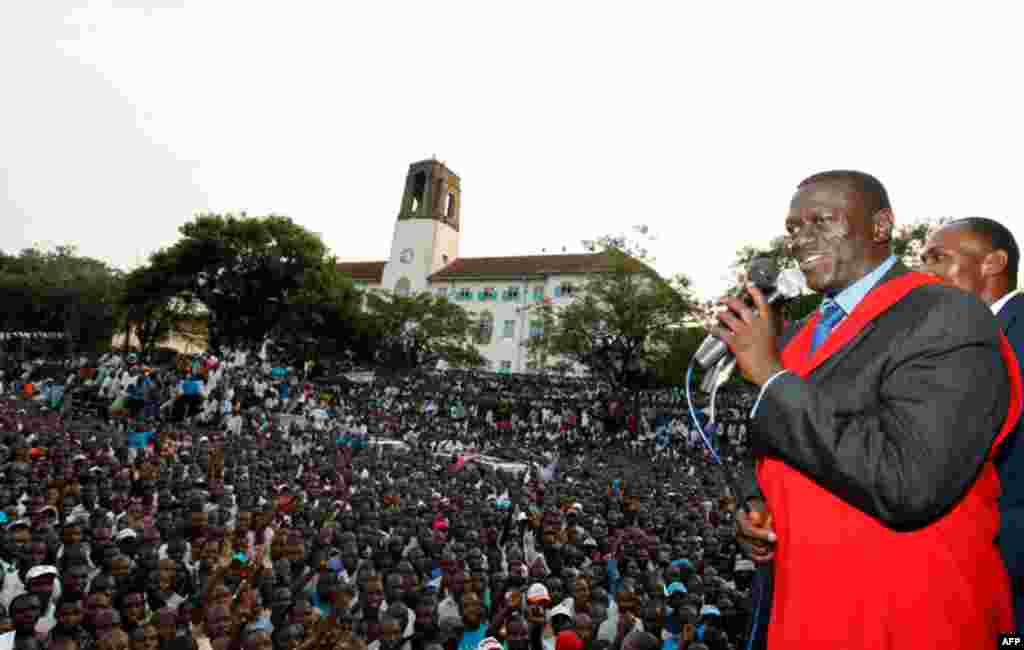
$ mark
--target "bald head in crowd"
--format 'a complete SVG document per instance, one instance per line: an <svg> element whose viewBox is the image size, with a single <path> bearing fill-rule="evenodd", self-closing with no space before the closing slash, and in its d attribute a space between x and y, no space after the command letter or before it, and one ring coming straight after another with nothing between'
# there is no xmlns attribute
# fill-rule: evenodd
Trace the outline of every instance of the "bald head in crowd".
<svg viewBox="0 0 1024 650"><path fill-rule="evenodd" d="M661 644L655 636L645 631L634 630L627 635L623 641L622 646L622 650L660 650Z"/></svg>

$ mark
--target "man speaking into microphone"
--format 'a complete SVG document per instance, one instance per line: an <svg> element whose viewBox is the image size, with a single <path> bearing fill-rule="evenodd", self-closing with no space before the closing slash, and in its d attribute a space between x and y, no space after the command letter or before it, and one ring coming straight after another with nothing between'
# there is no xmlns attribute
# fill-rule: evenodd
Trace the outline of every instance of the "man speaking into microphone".
<svg viewBox="0 0 1024 650"><path fill-rule="evenodd" d="M1020 374L1007 371L1013 354L986 306L971 295L941 284L936 276L912 272L892 256L893 214L886 190L876 178L858 171L832 171L814 175L799 184L784 222L792 255L798 260L811 289L825 296L820 310L779 340L765 296L751 286L752 309L736 298L727 300L714 334L728 344L744 377L762 388L751 415L751 445L758 456L757 479L775 531L774 584L767 648L834 648L874 650L935 647L973 649L989 647L1013 627L1008 579L994 540L999 527L997 478L991 452L1020 417Z"/></svg>

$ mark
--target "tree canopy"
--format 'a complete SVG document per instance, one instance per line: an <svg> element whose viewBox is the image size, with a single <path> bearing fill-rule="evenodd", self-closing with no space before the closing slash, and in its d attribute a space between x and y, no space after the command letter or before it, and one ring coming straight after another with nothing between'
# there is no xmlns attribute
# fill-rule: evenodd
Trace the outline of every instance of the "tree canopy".
<svg viewBox="0 0 1024 650"><path fill-rule="evenodd" d="M99 260L79 255L74 246L59 246L52 250L33 248L23 250L17 255L0 254L0 301L3 305L0 315L0 331L43 331L63 333L68 343L68 350L97 351L108 349L116 321L118 297L123 283L122 273Z"/></svg>
<svg viewBox="0 0 1024 650"><path fill-rule="evenodd" d="M319 236L283 216L249 217L245 215L202 213L180 227L181 238L173 246L152 255L147 273L164 287L163 295L188 295L202 304L207 311L210 346L258 345L282 322L296 295L303 299L308 274L319 282L328 250Z"/></svg>
<svg viewBox="0 0 1024 650"><path fill-rule="evenodd" d="M366 296L366 321L377 348L376 361L386 368L395 371L435 367L440 360L455 368L480 368L487 362L472 341L476 320L465 309L442 296L436 296L426 292L408 296L386 292L368 292Z"/></svg>
<svg viewBox="0 0 1024 650"><path fill-rule="evenodd" d="M206 310L188 290L179 289L173 284L167 282L163 267L151 264L137 268L127 274L119 301L119 312L126 335L130 332L136 336L143 358L149 358L157 346L173 332L181 333L189 325L206 321ZM161 250L150 259L160 259L166 254Z"/></svg>
<svg viewBox="0 0 1024 650"><path fill-rule="evenodd" d="M590 251L604 257L606 261L601 268L588 274L579 293L564 305L543 304L534 308L542 329L525 344L535 364L545 368L557 361L568 361L587 368L591 374L622 389L634 390L648 383L652 373L658 372L678 350L673 347L685 339L686 323L693 313L696 303L691 293L689 279L682 275L667 279L662 278L649 266L652 262L644 243L624 236L608 236L584 244ZM637 232L646 235L647 229L639 226Z"/></svg>
<svg viewBox="0 0 1024 650"><path fill-rule="evenodd" d="M292 349L303 349L309 358L333 357L344 351L350 351L357 359L366 360L372 358L373 347L370 331L361 310L363 295L351 282L338 271L336 258L326 257L316 266L306 270L302 286L286 295L280 318L271 332L271 337L279 344Z"/></svg>

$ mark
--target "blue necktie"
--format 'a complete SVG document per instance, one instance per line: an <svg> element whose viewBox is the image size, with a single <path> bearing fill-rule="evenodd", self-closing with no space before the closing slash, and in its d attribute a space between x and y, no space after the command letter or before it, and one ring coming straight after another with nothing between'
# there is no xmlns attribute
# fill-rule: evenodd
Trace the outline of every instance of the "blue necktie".
<svg viewBox="0 0 1024 650"><path fill-rule="evenodd" d="M820 308L821 316L817 324L813 333L811 352L813 354L826 340L835 326L846 315L840 305L830 298L826 298L823 302Z"/></svg>

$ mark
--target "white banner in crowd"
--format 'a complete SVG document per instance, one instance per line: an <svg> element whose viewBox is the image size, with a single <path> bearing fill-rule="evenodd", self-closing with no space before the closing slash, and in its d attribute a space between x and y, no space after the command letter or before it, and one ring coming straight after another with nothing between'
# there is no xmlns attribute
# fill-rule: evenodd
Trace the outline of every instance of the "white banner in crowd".
<svg viewBox="0 0 1024 650"><path fill-rule="evenodd" d="M23 331L16 331L12 332L0 332L0 340L25 339L62 339L66 337L66 334L62 332L45 332Z"/></svg>
<svg viewBox="0 0 1024 650"><path fill-rule="evenodd" d="M372 383L375 378L375 372L371 371L366 371L364 372L351 372L344 375L349 381L356 383Z"/></svg>

